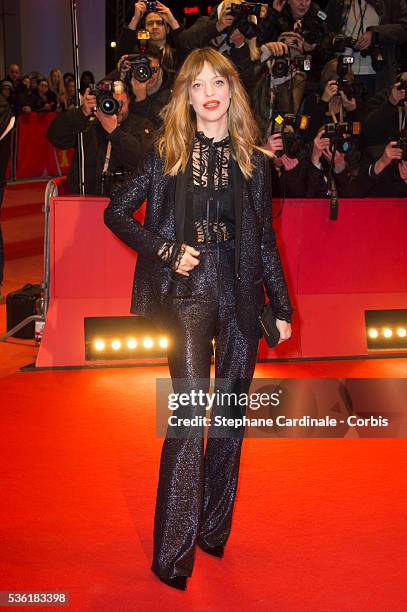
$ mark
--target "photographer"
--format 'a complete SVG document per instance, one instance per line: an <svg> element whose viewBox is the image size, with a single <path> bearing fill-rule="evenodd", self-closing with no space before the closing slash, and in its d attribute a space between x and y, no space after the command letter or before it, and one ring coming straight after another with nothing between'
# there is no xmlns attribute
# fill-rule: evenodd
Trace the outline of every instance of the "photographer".
<svg viewBox="0 0 407 612"><path fill-rule="evenodd" d="M366 146L378 145L389 140L396 140L400 131L406 126L407 106L406 93L407 85L407 72L400 74L391 89L387 88L372 97L368 102L366 111L366 115L363 125L364 142Z"/></svg>
<svg viewBox="0 0 407 612"><path fill-rule="evenodd" d="M312 198L325 198L330 196L332 192L336 192L341 197L352 197L352 183L348 165L345 158L345 154L339 150L335 150L335 144L328 138L324 137L325 128L321 128L313 141L313 146L309 164L307 170L307 185L305 193L305 197Z"/></svg>
<svg viewBox="0 0 407 612"><path fill-rule="evenodd" d="M272 179L273 195L278 197L297 198L304 197L306 185L306 174L307 164L306 160L295 157L288 156L284 151L283 137L281 133L273 133L267 140L265 147L275 155L272 161Z"/></svg>
<svg viewBox="0 0 407 612"><path fill-rule="evenodd" d="M275 40L284 32L295 32L303 37L303 52L312 56L311 70L307 78L317 79L321 68L328 60L330 56L330 35L325 20L325 15L317 4L308 0L274 0L270 9L268 19L259 26L261 33L258 40L260 44Z"/></svg>
<svg viewBox="0 0 407 612"><path fill-rule="evenodd" d="M113 96L121 105L117 114L105 114L99 109L94 112L97 105L97 97L89 93L89 87L84 93L82 106L65 112L56 117L49 127L47 137L52 144L61 149L67 149L76 147L78 133L83 132L85 167L85 194L100 195L102 191L102 175L113 174L119 170L123 169L129 173L137 168L151 148L154 134L154 129L150 122L142 118L129 114L129 97L126 91L120 91L123 83L119 83ZM68 185L71 193L78 193L78 159L75 153L68 177Z"/></svg>
<svg viewBox="0 0 407 612"><path fill-rule="evenodd" d="M362 163L358 181L359 187L359 197L391 197L396 198L403 197L407 197L407 138L404 134L404 143L400 143L396 140L392 140L384 147L381 145L366 149Z"/></svg>
<svg viewBox="0 0 407 612"><path fill-rule="evenodd" d="M302 36L291 32L281 34L279 41L267 43L261 47L261 57L254 67L254 74L253 85L250 89L254 113L263 138L267 138L270 134L270 119L278 112L283 114L288 113L297 113L301 104L305 87L306 78L302 69L304 65L303 46Z"/></svg>
<svg viewBox="0 0 407 612"><path fill-rule="evenodd" d="M165 69L170 71L177 70L180 66L183 56L180 52L178 42L178 38L183 29L173 15L170 9L160 2L151 2L137 1L134 6L134 14L128 25L124 27L118 42L117 53L118 58L130 53L134 53L137 46L137 40L136 33L140 26L144 17L144 27L150 34L151 40L162 52L162 64ZM151 5L155 6L158 11L147 10Z"/></svg>
<svg viewBox="0 0 407 612"><path fill-rule="evenodd" d="M381 89L389 86L395 80L396 46L407 42L407 6L405 0L329 0L326 8L328 28L331 32L341 34L354 40L354 71L357 82L361 82L366 87L368 94L372 95Z"/></svg>
<svg viewBox="0 0 407 612"><path fill-rule="evenodd" d="M149 43L144 54L138 56L147 58L152 74L149 79L141 81L132 74L132 67L127 55L123 56L119 62L118 67L118 72L111 73L108 77L114 79L119 78L125 82L131 97L130 106L130 113L149 120L158 128L161 126L160 112L170 99L174 77L173 73L168 72L162 65L162 55L160 49L153 44Z"/></svg>
<svg viewBox="0 0 407 612"><path fill-rule="evenodd" d="M321 86L322 94L312 94L305 99L303 112L310 117L310 126L308 134L310 140L313 140L322 126L327 123L348 121L352 122L359 121L361 117L362 110L360 106L360 100L357 96L357 88L354 87L354 77L351 68L352 64L346 64L347 56L343 56L340 58L332 60L324 67L321 73Z"/></svg>

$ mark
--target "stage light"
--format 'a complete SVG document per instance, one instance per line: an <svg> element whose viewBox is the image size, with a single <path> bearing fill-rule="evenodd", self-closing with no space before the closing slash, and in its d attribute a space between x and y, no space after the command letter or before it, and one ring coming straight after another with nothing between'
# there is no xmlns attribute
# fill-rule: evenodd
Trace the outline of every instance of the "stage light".
<svg viewBox="0 0 407 612"><path fill-rule="evenodd" d="M116 45L116 41L111 41L110 46L112 48L116 48L117 44Z"/></svg>
<svg viewBox="0 0 407 612"><path fill-rule="evenodd" d="M387 351L397 349L402 349L407 350L407 309L400 309L396 310L373 310L365 311L365 320L366 328L367 348L370 350Z"/></svg>
<svg viewBox="0 0 407 612"><path fill-rule="evenodd" d="M124 316L122 317L88 317L84 319L85 337L85 351L86 359L92 361L102 360L107 361L111 360L140 359L162 359L167 357L167 348L171 343L171 337L165 334L165 330L158 329L151 320L141 316Z"/></svg>

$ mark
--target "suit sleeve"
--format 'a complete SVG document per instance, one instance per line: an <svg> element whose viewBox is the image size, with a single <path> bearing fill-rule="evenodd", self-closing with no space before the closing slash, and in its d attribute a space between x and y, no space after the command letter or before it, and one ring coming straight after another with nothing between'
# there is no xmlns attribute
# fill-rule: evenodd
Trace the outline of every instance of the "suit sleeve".
<svg viewBox="0 0 407 612"><path fill-rule="evenodd" d="M149 189L154 179L154 162L159 154L155 152L146 159L141 171L133 176L125 186L114 195L104 213L104 219L105 223L117 237L144 257L163 260L158 254L169 244L163 238L144 227L133 217L133 213L138 210L148 195Z"/></svg>
<svg viewBox="0 0 407 612"><path fill-rule="evenodd" d="M272 305L276 317L290 322L293 309L290 302L287 286L282 267L280 255L278 249L274 230L272 226L271 185L270 161L263 155L262 167L258 174L257 196L263 203L263 228L262 233L261 248L263 271L263 282L266 290L267 296Z"/></svg>

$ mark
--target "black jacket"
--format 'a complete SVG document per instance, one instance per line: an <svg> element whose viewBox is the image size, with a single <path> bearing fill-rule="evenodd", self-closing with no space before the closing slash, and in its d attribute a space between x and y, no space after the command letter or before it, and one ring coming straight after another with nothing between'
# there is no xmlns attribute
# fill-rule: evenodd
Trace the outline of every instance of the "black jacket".
<svg viewBox="0 0 407 612"><path fill-rule="evenodd" d="M379 16L379 25L368 29L378 32L379 42L381 44L386 64L383 70L378 73L376 78L378 90L388 86L394 81L396 75L395 64L395 46L403 44L407 42L407 5L405 0L368 0ZM341 27L343 4L342 0L329 0L325 10L327 14L327 24L330 31L336 33L340 33Z"/></svg>
<svg viewBox="0 0 407 612"><path fill-rule="evenodd" d="M386 144L391 140L396 140L399 132L399 114L401 110L399 106L394 106L389 100L389 96L392 91L388 88L379 92L368 100L362 131L364 144L367 148L375 145Z"/></svg>
<svg viewBox="0 0 407 612"><path fill-rule="evenodd" d="M131 312L151 318L159 325L165 326L166 297L170 290L173 274L168 265L162 262L158 255L159 250L169 241L183 242L183 227L185 216L187 174L180 173L175 177L163 174L163 161L155 151L146 161L142 172L134 177L123 190L115 195L105 211L105 223L121 240L139 253L136 267L131 308ZM233 178L235 210L235 245L236 307L239 326L242 330L252 329L264 302L263 284L277 316L289 319L292 310L271 222L271 184L268 159L256 151L254 158L255 168L251 179L246 182L238 169ZM133 214L141 205L147 197L147 206L144 227L134 219Z"/></svg>
<svg viewBox="0 0 407 612"><path fill-rule="evenodd" d="M158 91L150 95L143 101L136 101L133 96L130 103L130 111L135 114L152 122L157 128L160 127L162 122L159 114L164 107L169 101L171 97L174 78L172 74L163 69L163 78L161 87Z"/></svg>
<svg viewBox="0 0 407 612"><path fill-rule="evenodd" d="M108 140L112 143L109 172L122 165L127 170L135 170L140 164L151 149L154 136L154 125L140 117L136 117L131 114L109 135L102 127L98 120L86 117L81 109L73 109L58 115L49 127L47 135L50 142L56 147L62 149L76 148L77 136L80 132L84 132L85 170L85 194L100 195L101 191L101 180ZM78 167L77 151L75 153L68 177L68 187L73 194L79 192L77 175Z"/></svg>

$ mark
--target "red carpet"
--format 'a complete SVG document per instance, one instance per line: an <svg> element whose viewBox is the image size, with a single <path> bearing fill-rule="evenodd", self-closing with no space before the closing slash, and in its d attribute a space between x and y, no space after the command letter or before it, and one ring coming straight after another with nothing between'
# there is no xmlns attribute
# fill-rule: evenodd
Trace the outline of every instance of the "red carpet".
<svg viewBox="0 0 407 612"><path fill-rule="evenodd" d="M162 440L155 438L155 378L168 375L167 367L20 373L16 369L34 360L35 348L29 340L0 344L0 426L2 434L1 467L2 476L0 590L69 591L71 611L105 612L173 609L201 611L217 610L336 611L404 611L407 606L407 556L406 497L407 440L361 440L357 439L303 440L244 440L239 486L232 533L222 561L197 550L193 576L184 594L167 588L151 572L153 513ZM380 360L259 364L255 376L405 376L405 360ZM5 290L41 279L41 257L8 261ZM4 331L5 305L0 305L0 334Z"/></svg>

